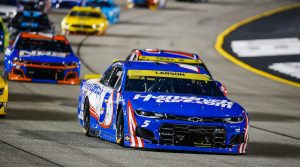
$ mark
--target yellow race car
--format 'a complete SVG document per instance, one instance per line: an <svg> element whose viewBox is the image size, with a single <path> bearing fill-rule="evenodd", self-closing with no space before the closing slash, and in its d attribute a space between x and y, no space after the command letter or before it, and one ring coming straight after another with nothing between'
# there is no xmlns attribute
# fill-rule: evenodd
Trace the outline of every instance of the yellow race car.
<svg viewBox="0 0 300 167"><path fill-rule="evenodd" d="M83 7L75 6L77 7L73 7L66 17L62 20L61 25L62 34L92 34L103 35L105 32L108 26L108 22L105 16L101 11L99 8L87 7Z"/></svg>
<svg viewBox="0 0 300 167"><path fill-rule="evenodd" d="M6 111L5 111L7 106L8 96L8 85L6 81L0 76L0 118L4 118L6 115Z"/></svg>

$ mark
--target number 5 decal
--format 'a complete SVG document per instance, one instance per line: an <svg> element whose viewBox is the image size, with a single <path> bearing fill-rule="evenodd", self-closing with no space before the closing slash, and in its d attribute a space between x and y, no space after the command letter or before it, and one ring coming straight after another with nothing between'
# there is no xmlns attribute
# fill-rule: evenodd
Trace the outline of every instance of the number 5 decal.
<svg viewBox="0 0 300 167"><path fill-rule="evenodd" d="M152 121L149 120L145 120L142 126L140 127L148 127L150 122Z"/></svg>

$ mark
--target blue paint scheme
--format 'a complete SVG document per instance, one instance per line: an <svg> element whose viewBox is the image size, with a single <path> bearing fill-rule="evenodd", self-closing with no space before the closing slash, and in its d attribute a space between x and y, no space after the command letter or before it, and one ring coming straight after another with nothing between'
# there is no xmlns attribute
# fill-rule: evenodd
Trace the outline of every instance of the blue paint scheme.
<svg viewBox="0 0 300 167"><path fill-rule="evenodd" d="M52 7L55 8L71 8L75 6L81 6L82 2L82 0L52 0Z"/></svg>
<svg viewBox="0 0 300 167"><path fill-rule="evenodd" d="M20 50L16 49L16 46L21 37L20 38L21 34L19 34L16 39L13 45L9 46L6 50L4 58L4 75L6 76L10 73L12 72L12 68L17 66L12 61L16 59L24 61L29 61L43 63L56 63L58 64L63 63L67 64L68 63L75 63L77 64L77 68L64 70L64 75L65 77L67 73L72 72L77 72L78 76L80 76L80 61L73 51L72 52L67 54L64 58L60 57L56 57L52 55L51 56L47 55L40 55L24 57L20 58L19 54ZM41 79L36 78L32 78L32 82L56 83L58 82L57 80ZM23 70L25 75L27 74L27 67L25 66L20 66L20 69ZM21 50L31 51L33 50L26 50L26 48L25 48Z"/></svg>
<svg viewBox="0 0 300 167"><path fill-rule="evenodd" d="M82 6L88 6L100 8L101 10L104 14L108 20L110 24L114 24L120 21L119 20L121 10L119 6L113 2L113 0L106 1L104 0L85 0L87 1L83 1Z"/></svg>
<svg viewBox="0 0 300 167"><path fill-rule="evenodd" d="M245 133L244 130L248 125L248 115L242 106L237 103L230 100L224 96L219 96L215 97L205 96L174 94L148 92L144 93L136 92L131 92L125 91L125 87L127 72L129 70L147 70L162 71L183 72L199 74L199 72L186 68L181 68L178 64L172 63L136 62L124 61L126 62L116 62L109 67L107 71L112 68L119 67L123 69L122 81L120 90L116 90L100 83L100 78L83 81L82 80L78 102L78 117L80 125L83 126L84 122L83 121L85 100L87 100L92 104L98 106L103 107L104 111L99 116L101 120L97 120L94 116L90 116L90 127L92 131L96 132L97 136L104 139L112 142L116 142L116 119L117 112L121 108L124 115L124 126L125 137L131 137L135 135L129 133L128 119L129 111L129 102L130 102L133 110L138 110L163 114L168 114L180 116L207 118L222 118L243 117L242 121L234 123L214 122L197 122L182 120L176 120L157 118L151 118L139 115L134 111L134 116L136 120L137 127L141 127L147 120L150 123L144 128L153 132L155 140L159 141L160 138L159 129L163 124L176 124L202 126L213 126L224 127L226 130L226 148L204 147L176 146L159 144L149 140L143 139L144 144L144 148L170 150L186 151L205 152L219 153L236 154L240 154L239 148L241 144L229 146L230 139L234 135ZM143 97L150 94L152 96L183 96L188 97L192 96L208 101L212 99L226 101L232 105L231 107L215 105L211 105L208 103L197 104L192 102L160 103L151 98L145 101ZM96 97L101 97L102 93L108 91L113 93L113 113L112 124L107 128L101 127L98 121L103 121L103 116L105 116L107 110L106 105L100 104ZM132 147L129 140L124 139L124 147ZM209 74L204 69L200 67L200 74ZM109 95L106 95L104 99L105 102L109 101ZM133 98L138 95L141 95L137 98ZM120 98L117 99L118 93Z"/></svg>

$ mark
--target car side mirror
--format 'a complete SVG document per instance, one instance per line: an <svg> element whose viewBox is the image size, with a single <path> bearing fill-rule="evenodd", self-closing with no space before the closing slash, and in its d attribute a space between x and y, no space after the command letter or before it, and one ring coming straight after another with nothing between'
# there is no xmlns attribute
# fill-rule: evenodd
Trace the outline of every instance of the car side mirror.
<svg viewBox="0 0 300 167"><path fill-rule="evenodd" d="M226 86L221 83L222 82L216 81L215 82L216 84L221 91L224 95L225 96L229 95L228 94L228 92Z"/></svg>

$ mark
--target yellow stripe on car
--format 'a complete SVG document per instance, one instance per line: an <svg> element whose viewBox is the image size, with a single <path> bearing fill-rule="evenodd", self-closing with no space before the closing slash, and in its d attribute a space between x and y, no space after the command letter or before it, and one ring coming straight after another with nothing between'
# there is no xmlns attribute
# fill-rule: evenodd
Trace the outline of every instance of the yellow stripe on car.
<svg viewBox="0 0 300 167"><path fill-rule="evenodd" d="M143 77L147 76L148 77L163 77L170 78L187 79L196 80L211 81L211 79L208 75L204 74L187 73L183 72L164 71L160 71L144 70L128 70L127 74L129 77L130 78L134 78L134 80L137 76L139 77Z"/></svg>
<svg viewBox="0 0 300 167"><path fill-rule="evenodd" d="M138 60L147 61L151 61L166 62L180 63L189 64L203 64L201 60L190 59L178 58L168 58L164 57L148 56L140 56L139 55Z"/></svg>
<svg viewBox="0 0 300 167"><path fill-rule="evenodd" d="M84 80L95 79L100 79L102 75L100 74L85 74L83 78Z"/></svg>

